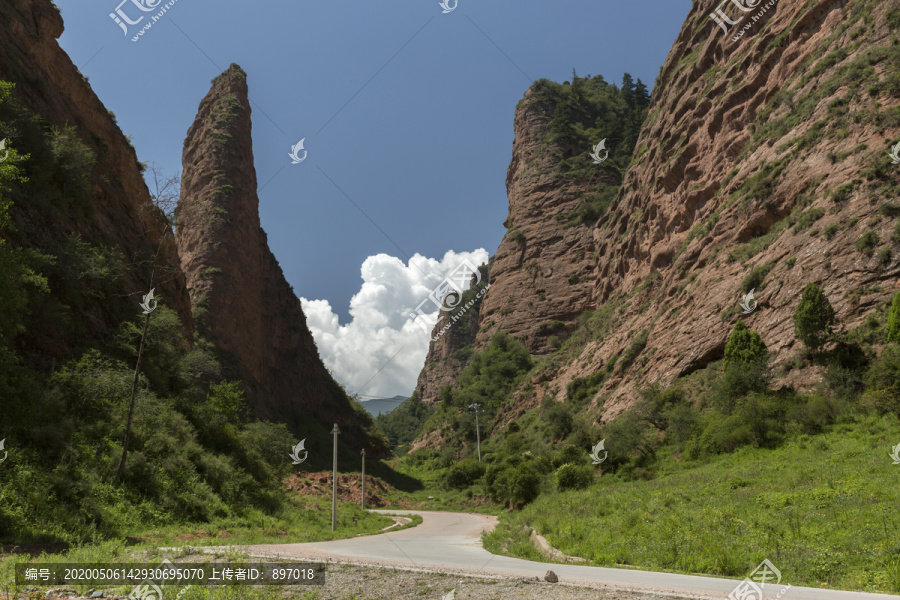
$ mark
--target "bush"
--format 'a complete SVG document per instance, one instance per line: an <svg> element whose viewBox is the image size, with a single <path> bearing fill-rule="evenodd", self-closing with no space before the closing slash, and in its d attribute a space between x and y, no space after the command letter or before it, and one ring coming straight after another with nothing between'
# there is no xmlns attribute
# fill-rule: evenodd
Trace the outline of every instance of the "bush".
<svg viewBox="0 0 900 600"><path fill-rule="evenodd" d="M474 459L466 459L448 468L445 474L444 482L446 487L452 489L464 490L472 485L485 474L486 469L483 464Z"/></svg>
<svg viewBox="0 0 900 600"><path fill-rule="evenodd" d="M868 231L861 236L855 243L855 248L867 256L872 256L875 248L879 242L879 236L874 231Z"/></svg>
<svg viewBox="0 0 900 600"><path fill-rule="evenodd" d="M888 412L900 415L900 347L896 344L891 344L884 349L880 360L873 363L865 374L866 398L869 402L884 412Z"/></svg>
<svg viewBox="0 0 900 600"><path fill-rule="evenodd" d="M768 356L768 349L759 334L748 329L744 322L739 320L736 324L726 345L724 358L726 368L737 363L755 362L764 359Z"/></svg>
<svg viewBox="0 0 900 600"><path fill-rule="evenodd" d="M832 333L831 328L835 321L835 312L832 306L824 294L823 290L813 283L809 283L804 290L799 304L793 316L796 337L809 349L814 352L820 350L830 338Z"/></svg>
<svg viewBox="0 0 900 600"><path fill-rule="evenodd" d="M768 364L768 357L756 360L731 364L724 369L721 375L713 384L710 395L713 405L725 414L730 415L739 399L749 393L755 392L762 393L769 389L771 378L771 374Z"/></svg>
<svg viewBox="0 0 900 600"><path fill-rule="evenodd" d="M622 355L619 365L619 369L620 373L624 373L645 348L648 340L648 330L642 330L637 335L630 345Z"/></svg>
<svg viewBox="0 0 900 600"><path fill-rule="evenodd" d="M495 501L507 503L510 508L518 508L532 501L539 495L541 478L538 472L528 463L522 463L515 465L508 463L493 465L486 470L485 481L489 492Z"/></svg>
<svg viewBox="0 0 900 600"><path fill-rule="evenodd" d="M555 440L563 439L573 431L574 422L570 407L558 402L552 401L543 411L543 415L547 422L547 429L551 438Z"/></svg>
<svg viewBox="0 0 900 600"><path fill-rule="evenodd" d="M556 472L558 490L563 491L571 489L584 489L590 486L594 478L594 472L590 467L586 466L570 464L563 464Z"/></svg>
<svg viewBox="0 0 900 600"><path fill-rule="evenodd" d="M742 280L741 289L744 293L749 293L752 289L761 290L763 287L764 280L768 273L774 268L775 264L774 262L770 262L752 269L750 273Z"/></svg>
<svg viewBox="0 0 900 600"><path fill-rule="evenodd" d="M581 465L585 464L589 455L587 451L579 448L571 444L564 444L554 455L551 461L552 466L557 469L566 464Z"/></svg>
<svg viewBox="0 0 900 600"><path fill-rule="evenodd" d="M900 292L898 292L894 295L889 314L887 328L887 340L890 342L900 342Z"/></svg>

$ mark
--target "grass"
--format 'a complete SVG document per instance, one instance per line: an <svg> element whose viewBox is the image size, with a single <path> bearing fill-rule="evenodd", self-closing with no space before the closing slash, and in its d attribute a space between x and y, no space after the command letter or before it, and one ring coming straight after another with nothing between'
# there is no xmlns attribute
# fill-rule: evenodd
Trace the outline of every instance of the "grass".
<svg viewBox="0 0 900 600"><path fill-rule="evenodd" d="M766 557L773 561L791 585L888 592L900 592L900 545L897 541L900 523L896 509L900 496L896 483L900 467L890 463L889 450L900 438L900 425L896 417L864 416L856 422L837 425L828 432L814 437L801 435L775 450L744 448L732 454L716 456L706 464L691 463L675 455L660 456L659 475L655 480L625 482L613 476L600 476L589 490L543 495L520 512L503 514L499 528L484 537L485 547L491 552L531 559L540 558L527 540L528 528L534 528L564 554L582 557L599 566L628 566L646 569L741 578Z"/></svg>
<svg viewBox="0 0 900 600"><path fill-rule="evenodd" d="M135 550L127 549L121 540L112 540L98 545L81 547L59 554L42 554L36 558L25 561L10 559L0 562L0 592L10 593L15 589L13 575L15 562L26 562L35 566L51 563L68 563L101 565L113 568L118 565L137 564L156 565L167 559L179 565L195 565L199 562L242 564L269 562L258 558L249 559L243 553L228 551L202 557L191 557L195 552L188 548L175 549L162 553L153 548ZM299 592L294 586L271 586L252 587L241 584L214 586L186 586L174 584L160 585L166 598L177 598L181 600L215 600L276 599L317 600L321 593L303 586ZM85 585L63 585L61 589L73 589L80 594L88 597L95 587L124 597L136 590L135 586ZM28 598L45 598L42 592L29 592ZM329 567L325 566L321 569L327 572ZM58 584L50 587L60 588Z"/></svg>
<svg viewBox="0 0 900 600"><path fill-rule="evenodd" d="M313 542L375 534L394 522L390 518L361 510L356 503L339 503L337 532L331 531L330 502L306 498L291 499L293 510L286 511L280 519L265 517L250 517L225 520L202 525L174 527L143 532L128 540L116 539L76 546L57 553L44 552L34 558L24 554L0 554L0 593L14 590L13 574L16 564L77 563L129 564L140 563L157 563L164 555L170 559L198 553L190 547L201 546L205 547ZM284 597L281 593L282 588L268 587L264 589L233 587L192 587L181 596L182 600L198 599L255 598ZM215 552L216 562L242 560L239 553L223 548L221 553ZM411 524L395 527L392 532L421 524L421 517L413 516ZM83 595L90 586L71 586ZM159 547L174 548L163 553ZM126 595L131 589L121 588ZM293 596L302 599L308 596Z"/></svg>

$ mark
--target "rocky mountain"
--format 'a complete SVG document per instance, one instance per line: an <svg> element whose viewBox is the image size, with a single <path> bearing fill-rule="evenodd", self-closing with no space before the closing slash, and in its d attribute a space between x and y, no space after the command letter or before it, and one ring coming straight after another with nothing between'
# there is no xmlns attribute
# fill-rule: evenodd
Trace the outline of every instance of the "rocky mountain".
<svg viewBox="0 0 900 600"><path fill-rule="evenodd" d="M266 233L261 229L251 134L251 115L246 74L235 64L215 79L210 90L200 104L196 120L189 129L184 145L181 197L176 211L178 248L193 303L196 328L221 350L223 362L242 381L251 406L258 417L288 421L302 430L311 423L338 423L349 444L355 447L368 443L370 456L386 451L383 440L364 431L373 424L368 414L355 411L346 394L332 378L320 359L298 298L268 247Z"/></svg>
<svg viewBox="0 0 900 600"><path fill-rule="evenodd" d="M58 9L48 0L0 1L0 80L15 83L14 96L26 125L7 137L8 146L32 157L22 165L30 186L22 199L16 197L10 213L16 228L6 236L17 246L39 250L58 258L50 286L63 308L41 312L42 306L31 307L35 317L23 352L41 366L74 353L74 349L96 342L105 344L121 322L137 313L141 296L154 286L159 300L179 313L188 340L191 336L190 302L173 235L166 221L151 199L134 149L88 83L56 41L64 29ZM126 266L119 274L115 300L101 299L87 266L66 258L74 256L73 246L90 247L109 266L109 257L116 257ZM83 318L71 322L51 312L76 310ZM44 146L36 141L43 136L51 141ZM60 289L79 290L65 295Z"/></svg>
<svg viewBox="0 0 900 600"><path fill-rule="evenodd" d="M491 288L483 300L474 345L479 350L500 330L513 335L546 364L520 391L513 408L497 417L503 423L547 397L562 401L573 384L590 386L592 409L605 422L635 403L640 388L658 382L664 386L721 358L730 332L739 316L767 342L781 383L807 390L820 379L816 367L790 368L801 346L794 336L792 316L804 286L811 281L823 287L845 328L852 329L898 288L900 238L900 166L890 163L889 150L900 138L900 0L812 0L794 3L749 1L722 4L717 0L695 1L660 72L646 119L624 170L618 195L593 223L584 222L598 205L594 199L619 182L603 163L588 178L567 176L576 151L586 158L591 148L569 149L552 132L562 100L543 93L543 81L530 88L516 110L513 155L508 175L509 229L491 264ZM740 301L752 290L759 307L742 317ZM445 345L433 345L426 365L454 351ZM719 6L727 17L720 25L709 17Z"/></svg>
<svg viewBox="0 0 900 600"><path fill-rule="evenodd" d="M465 291L459 301L453 296L445 301L445 306L455 305L457 309L439 313L443 316L434 326L431 336L432 340L423 370L420 372L415 390L421 400L427 404L434 404L439 401L442 389L452 385L472 355L478 330L482 299L489 289L489 267L481 266L481 281L476 285L476 277L472 277L469 289Z"/></svg>

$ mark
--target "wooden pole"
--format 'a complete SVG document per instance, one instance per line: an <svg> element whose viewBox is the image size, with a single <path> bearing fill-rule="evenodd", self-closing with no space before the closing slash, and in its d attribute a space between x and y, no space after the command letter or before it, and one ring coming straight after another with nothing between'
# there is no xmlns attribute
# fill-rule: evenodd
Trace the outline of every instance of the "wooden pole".
<svg viewBox="0 0 900 600"><path fill-rule="evenodd" d="M366 452L364 447L361 452L362 458L362 484L361 507L365 511L365 460Z"/></svg>
<svg viewBox="0 0 900 600"><path fill-rule="evenodd" d="M336 519L337 497L337 460L338 438L340 431L336 422L332 431L334 437L333 454L333 491L332 514L332 531L336 531Z"/></svg>
<svg viewBox="0 0 900 600"><path fill-rule="evenodd" d="M145 341L149 325L150 313L147 313L144 327L140 343L136 367L134 374L125 434L123 444L123 452L113 485L118 485L124 472L126 461L134 410L142 358L145 345Z"/></svg>

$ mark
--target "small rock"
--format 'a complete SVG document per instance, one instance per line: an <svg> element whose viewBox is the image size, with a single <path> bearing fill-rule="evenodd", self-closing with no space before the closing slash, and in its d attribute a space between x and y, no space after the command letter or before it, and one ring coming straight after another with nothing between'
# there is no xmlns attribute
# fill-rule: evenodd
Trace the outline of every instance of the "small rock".
<svg viewBox="0 0 900 600"><path fill-rule="evenodd" d="M551 570L545 574L544 579L547 582L553 583L557 583L559 580L557 575Z"/></svg>
<svg viewBox="0 0 900 600"><path fill-rule="evenodd" d="M103 593L99 591L95 591L97 592L93 592L90 597L93 598L103 598Z"/></svg>

